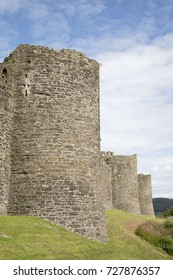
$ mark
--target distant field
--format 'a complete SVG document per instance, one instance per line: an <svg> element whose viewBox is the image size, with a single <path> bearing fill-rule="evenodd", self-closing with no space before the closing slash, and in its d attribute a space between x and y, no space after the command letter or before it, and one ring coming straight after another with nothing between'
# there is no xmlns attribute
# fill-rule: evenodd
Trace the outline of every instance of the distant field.
<svg viewBox="0 0 173 280"><path fill-rule="evenodd" d="M112 210L106 212L109 238L109 242L107 244L103 244L89 240L62 228L51 223L35 217L21 216L0 216L0 260L11 259L21 259L25 260L30 259L40 259L51 260L55 259L62 260L108 260L127 259L132 260L149 259L166 259L173 259L161 250L149 244L137 236L136 236L134 232L138 225L149 217L140 217L124 212L116 210Z"/></svg>

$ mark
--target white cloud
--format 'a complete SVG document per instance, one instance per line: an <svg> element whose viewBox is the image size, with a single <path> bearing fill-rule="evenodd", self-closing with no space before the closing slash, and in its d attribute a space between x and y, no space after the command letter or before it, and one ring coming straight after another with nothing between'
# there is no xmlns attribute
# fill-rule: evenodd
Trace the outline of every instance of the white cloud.
<svg viewBox="0 0 173 280"><path fill-rule="evenodd" d="M68 23L64 17L60 14L57 13L55 18L53 16L49 19L45 19L35 22L32 26L32 34L37 40L40 38L44 38L44 41L49 43L56 39L57 38L64 41L68 39L69 27ZM44 29L43 27L44 25Z"/></svg>
<svg viewBox="0 0 173 280"><path fill-rule="evenodd" d="M9 13L14 13L20 9L26 2L25 0L0 0L0 13L8 12Z"/></svg>
<svg viewBox="0 0 173 280"><path fill-rule="evenodd" d="M36 21L42 19L44 19L46 17L50 17L51 19L51 11L50 13L49 8L50 6L45 4L40 1L28 1L28 2L25 7L27 7L28 13L27 12L27 17L32 21Z"/></svg>
<svg viewBox="0 0 173 280"><path fill-rule="evenodd" d="M172 77L173 73L173 46L171 50L166 50L154 45L141 45L123 52L115 52L103 53L98 56L98 60L104 65L101 69L102 96L103 114L111 114L114 119L115 128L113 130L111 123L109 124L104 115L102 126L105 126L106 131L118 131L120 134L125 132L129 133L131 137L137 139L128 143L127 137L124 141L124 145L133 147L135 142L138 149L138 140L139 142L139 148L146 148L141 146L140 135L145 135L145 139L148 140L148 144L152 145L154 149L159 148L166 143L173 147L169 137L173 132L171 124L172 118L172 105L173 99L172 95L173 81ZM158 143L157 138L159 135L161 138L161 143Z"/></svg>
<svg viewBox="0 0 173 280"><path fill-rule="evenodd" d="M158 166L154 166L150 169L154 172L155 172L159 171L159 167Z"/></svg>
<svg viewBox="0 0 173 280"><path fill-rule="evenodd" d="M166 165L165 168L165 170L169 172L172 171L172 166L170 165Z"/></svg>
<svg viewBox="0 0 173 280"><path fill-rule="evenodd" d="M55 6L60 10L61 10L68 16L72 17L76 17L81 20L85 20L89 18L91 16L99 14L104 11L105 8L104 1L100 0L94 0L90 1L86 0L74 0L73 2L69 1L68 3L65 1L57 2Z"/></svg>

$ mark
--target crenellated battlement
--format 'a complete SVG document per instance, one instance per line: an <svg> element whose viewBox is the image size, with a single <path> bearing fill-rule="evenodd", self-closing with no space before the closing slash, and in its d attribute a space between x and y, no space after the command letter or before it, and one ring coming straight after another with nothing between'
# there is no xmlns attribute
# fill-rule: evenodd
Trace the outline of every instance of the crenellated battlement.
<svg viewBox="0 0 173 280"><path fill-rule="evenodd" d="M101 151L101 156L105 158L106 157L110 157L114 156L114 152L108 151Z"/></svg>

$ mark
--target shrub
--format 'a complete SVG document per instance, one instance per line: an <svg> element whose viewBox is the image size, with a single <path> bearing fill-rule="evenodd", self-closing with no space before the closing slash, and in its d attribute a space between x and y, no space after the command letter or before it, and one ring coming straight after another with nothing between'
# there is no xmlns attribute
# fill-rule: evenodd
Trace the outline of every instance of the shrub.
<svg viewBox="0 0 173 280"><path fill-rule="evenodd" d="M164 223L165 228L169 230L171 235L172 235L173 238L173 221L168 220L165 222Z"/></svg>
<svg viewBox="0 0 173 280"><path fill-rule="evenodd" d="M172 207L166 210L163 215L166 217L173 216L173 205Z"/></svg>
<svg viewBox="0 0 173 280"><path fill-rule="evenodd" d="M140 226L139 226L136 231L136 234L141 237L145 240L152 244L156 246L159 246L159 239L160 241L159 237L156 236L150 232L146 231Z"/></svg>
<svg viewBox="0 0 173 280"><path fill-rule="evenodd" d="M151 244L156 245L154 246L160 247L164 250L169 254L173 255L173 222L169 221L167 221L164 223L158 223L151 221L147 221L142 224L138 226L135 233L139 236L141 237Z"/></svg>
<svg viewBox="0 0 173 280"><path fill-rule="evenodd" d="M147 232L155 236L159 236L158 237L163 235L167 235L169 234L169 230L164 226L165 225L161 223L157 223L152 221L147 221L143 223L144 224L139 225L139 227L142 231Z"/></svg>
<svg viewBox="0 0 173 280"><path fill-rule="evenodd" d="M167 252L168 254L173 255L173 240L171 236L164 236L160 238L160 242L161 248Z"/></svg>
<svg viewBox="0 0 173 280"><path fill-rule="evenodd" d="M169 234L169 231L165 228L163 224L157 223L155 223L151 221L147 221L137 227L136 234L140 236L147 241L152 244L156 246L159 246L160 242L160 238L161 236L165 236Z"/></svg>

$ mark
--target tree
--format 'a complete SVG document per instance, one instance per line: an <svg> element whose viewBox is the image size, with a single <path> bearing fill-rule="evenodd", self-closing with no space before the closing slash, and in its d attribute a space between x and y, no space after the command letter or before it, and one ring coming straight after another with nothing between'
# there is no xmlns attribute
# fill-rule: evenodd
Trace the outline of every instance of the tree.
<svg viewBox="0 0 173 280"><path fill-rule="evenodd" d="M163 215L166 217L173 216L173 205L172 207L166 210Z"/></svg>

